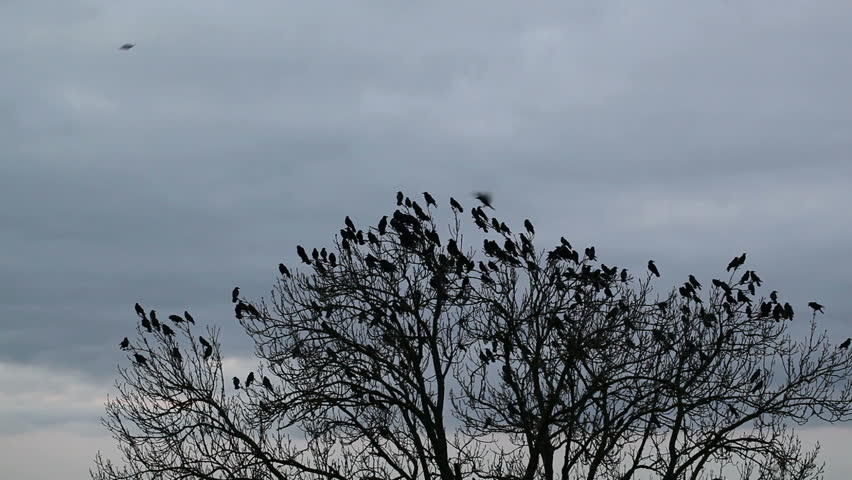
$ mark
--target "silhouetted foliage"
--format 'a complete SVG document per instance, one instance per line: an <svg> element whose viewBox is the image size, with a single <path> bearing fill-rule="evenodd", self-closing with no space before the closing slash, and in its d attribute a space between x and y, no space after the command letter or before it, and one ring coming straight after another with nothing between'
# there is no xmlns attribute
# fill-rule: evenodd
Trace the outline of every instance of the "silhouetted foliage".
<svg viewBox="0 0 852 480"><path fill-rule="evenodd" d="M728 279L713 279L707 291L694 275L665 295L654 294L650 281L661 274L653 260L639 279L624 269L599 263L593 246L586 247L582 257L564 237L549 251L536 248L533 223L525 219L523 233L513 234L507 224L475 207L469 213L481 233L461 235L462 205L450 198L451 225L441 233L433 216L437 202L425 192L425 209L399 192L395 211L364 232L348 217L331 251L296 247L307 273L278 266L280 276L270 301L242 299L234 288L235 317L254 341L260 365L241 382L242 373L226 381L218 329L208 327L202 338L176 314L174 328L152 329L141 305L134 306L141 320L134 340L121 343L135 363L119 370L118 395L107 402L104 423L117 440L124 463L120 468L98 455L92 476L96 479L202 478L207 479L539 479L612 478L709 479L736 472L743 478L802 479L819 477L816 452L804 451L791 426L813 420L846 421L852 412L850 339L835 347L816 328L816 315L823 307L813 301L809 335L795 342L786 332L795 314L788 302L781 306L774 290L769 299L755 297L762 280L751 270L743 272L745 253L728 264ZM491 207L490 195L476 194L482 206ZM479 255L472 246L478 234L483 246Z"/></svg>

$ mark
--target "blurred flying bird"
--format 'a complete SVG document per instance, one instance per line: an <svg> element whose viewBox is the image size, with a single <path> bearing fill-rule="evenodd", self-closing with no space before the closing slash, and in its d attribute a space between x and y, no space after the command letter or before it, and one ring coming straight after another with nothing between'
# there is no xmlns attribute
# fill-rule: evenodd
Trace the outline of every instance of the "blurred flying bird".
<svg viewBox="0 0 852 480"><path fill-rule="evenodd" d="M491 205L492 197L489 193L485 192L478 192L474 194L474 198L480 201L484 206L492 209L493 211L493 206Z"/></svg>

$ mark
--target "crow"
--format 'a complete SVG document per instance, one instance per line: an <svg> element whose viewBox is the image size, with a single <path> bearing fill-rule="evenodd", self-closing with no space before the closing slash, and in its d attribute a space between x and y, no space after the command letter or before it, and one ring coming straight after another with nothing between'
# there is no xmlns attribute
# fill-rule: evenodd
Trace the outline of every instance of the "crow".
<svg viewBox="0 0 852 480"><path fill-rule="evenodd" d="M238 298L239 294L239 287L235 287L232 292L232 303L237 303Z"/></svg>
<svg viewBox="0 0 852 480"><path fill-rule="evenodd" d="M206 348L211 347L210 343L203 337L199 337L199 343Z"/></svg>
<svg viewBox="0 0 852 480"><path fill-rule="evenodd" d="M259 311L257 309L253 304L248 304L247 309L247 310L251 316L256 317L260 317L261 315Z"/></svg>
<svg viewBox="0 0 852 480"><path fill-rule="evenodd" d="M188 321L190 323L195 324L194 319L189 313L188 311L184 311L184 316L187 322Z"/></svg>
<svg viewBox="0 0 852 480"><path fill-rule="evenodd" d="M397 202L397 206L402 206L403 204L403 199L404 197L403 192L399 191L398 191L396 196Z"/></svg>
<svg viewBox="0 0 852 480"><path fill-rule="evenodd" d="M587 247L584 252L587 258L592 261L596 260L595 248L596 247L592 246L591 247Z"/></svg>
<svg viewBox="0 0 852 480"><path fill-rule="evenodd" d="M695 275L689 275L688 280L689 278L689 283L696 289L701 290L702 286L699 282L694 276Z"/></svg>
<svg viewBox="0 0 852 480"><path fill-rule="evenodd" d="M250 372L247 377L245 383L245 387L248 388L249 388L252 383L254 382L255 378L255 376L253 372Z"/></svg>
<svg viewBox="0 0 852 480"><path fill-rule="evenodd" d="M626 269L622 269L621 271L620 278L623 283L626 283L628 279L627 273L628 275L628 273Z"/></svg>
<svg viewBox="0 0 852 480"><path fill-rule="evenodd" d="M307 255L307 254L304 248L300 245L298 245L297 248L297 253L303 263L310 265L311 261Z"/></svg>
<svg viewBox="0 0 852 480"><path fill-rule="evenodd" d="M170 315L168 318L177 324L184 322L184 319L181 317L177 315Z"/></svg>
<svg viewBox="0 0 852 480"><path fill-rule="evenodd" d="M353 222L348 215L345 218L345 223L347 227L350 231L354 231L356 230L355 226Z"/></svg>
<svg viewBox="0 0 852 480"><path fill-rule="evenodd" d="M777 303L777 296L778 292L774 290L770 293L770 298L772 302L773 303Z"/></svg>
<svg viewBox="0 0 852 480"><path fill-rule="evenodd" d="M648 270L654 275L660 278L660 274L653 260L649 260L648 265Z"/></svg>
<svg viewBox="0 0 852 480"><path fill-rule="evenodd" d="M278 268L279 271L282 276L288 277L292 276L289 270L283 263L279 263Z"/></svg>
<svg viewBox="0 0 852 480"><path fill-rule="evenodd" d="M437 204L433 197L427 192L423 192L423 195L427 205L427 209L430 205L437 207Z"/></svg>
<svg viewBox="0 0 852 480"><path fill-rule="evenodd" d="M134 353L134 358L138 365L145 365L147 361L145 357L137 353Z"/></svg>
<svg viewBox="0 0 852 480"><path fill-rule="evenodd" d="M145 312L144 310L138 302L135 305L135 310L137 314L138 315L142 318L145 318Z"/></svg>
<svg viewBox="0 0 852 480"><path fill-rule="evenodd" d="M382 259L379 262L380 268L386 273L392 273L396 271L396 267L390 262L386 260Z"/></svg>
<svg viewBox="0 0 852 480"><path fill-rule="evenodd" d="M273 388L271 382L268 377L264 376L262 382L263 386L269 390L273 390Z"/></svg>
<svg viewBox="0 0 852 480"><path fill-rule="evenodd" d="M755 383L753 382L757 381L761 374L761 372L762 371L758 370L754 372L749 381L751 383Z"/></svg>
<svg viewBox="0 0 852 480"><path fill-rule="evenodd" d="M847 338L844 342L840 344L838 348L843 349L847 349L850 345L851 342L852 344L852 338Z"/></svg>
<svg viewBox="0 0 852 480"><path fill-rule="evenodd" d="M458 211L459 213L463 213L463 207L452 197L450 197L450 201L451 207Z"/></svg>
<svg viewBox="0 0 852 480"><path fill-rule="evenodd" d="M531 234L529 235L534 235L535 231L533 226L529 219L525 219L524 223L525 229Z"/></svg>
<svg viewBox="0 0 852 480"><path fill-rule="evenodd" d="M791 320L792 320L794 316L794 312L792 306L787 302L785 302L784 307L784 313L785 317Z"/></svg>
<svg viewBox="0 0 852 480"><path fill-rule="evenodd" d="M118 48L121 50L127 51L135 47L135 44L131 43L125 43Z"/></svg>
<svg viewBox="0 0 852 480"><path fill-rule="evenodd" d="M164 324L161 325L163 334L167 336L171 336L175 334L175 333L168 325Z"/></svg>
<svg viewBox="0 0 852 480"><path fill-rule="evenodd" d="M174 358L179 362L183 361L182 360L182 356L178 347L173 347L172 351L171 353L173 358Z"/></svg>
<svg viewBox="0 0 852 480"><path fill-rule="evenodd" d="M814 310L814 314L815 313L817 312L824 313L823 309L823 305L820 304L814 301L808 303L808 306Z"/></svg>
<svg viewBox="0 0 852 480"><path fill-rule="evenodd" d="M378 226L378 230L380 235L384 235L386 233L388 222L388 218L387 216L383 216L381 220L379 221Z"/></svg>
<svg viewBox="0 0 852 480"><path fill-rule="evenodd" d="M126 337L125 337L120 344L120 348L123 350L128 348L130 343L129 339Z"/></svg>
<svg viewBox="0 0 852 480"><path fill-rule="evenodd" d="M751 393L755 393L762 389L764 386L764 381L762 380L758 382L751 391Z"/></svg>
<svg viewBox="0 0 852 480"><path fill-rule="evenodd" d="M484 192L478 192L474 194L474 198L478 200L486 207L490 208L494 210L493 206L491 204L492 200L492 196L488 193Z"/></svg>
<svg viewBox="0 0 852 480"><path fill-rule="evenodd" d="M332 252L330 253L329 254L329 262L332 268L336 267L337 263L336 257L334 253Z"/></svg>
<svg viewBox="0 0 852 480"><path fill-rule="evenodd" d="M314 260L319 260L320 257L319 252L316 248L313 248L312 253L313 254L311 254Z"/></svg>
<svg viewBox="0 0 852 480"><path fill-rule="evenodd" d="M208 346L205 347L203 353L203 359L206 360L212 355L213 351L212 347L208 345Z"/></svg>
<svg viewBox="0 0 852 480"><path fill-rule="evenodd" d="M235 389L238 390L240 389L240 382L239 378L235 376L232 380Z"/></svg>
<svg viewBox="0 0 852 480"><path fill-rule="evenodd" d="M142 318L141 323L144 328L150 333L152 332L152 328L151 324L147 318Z"/></svg>
<svg viewBox="0 0 852 480"><path fill-rule="evenodd" d="M149 317L154 328L159 329L159 321L157 317L157 314L155 310L151 310L149 314Z"/></svg>

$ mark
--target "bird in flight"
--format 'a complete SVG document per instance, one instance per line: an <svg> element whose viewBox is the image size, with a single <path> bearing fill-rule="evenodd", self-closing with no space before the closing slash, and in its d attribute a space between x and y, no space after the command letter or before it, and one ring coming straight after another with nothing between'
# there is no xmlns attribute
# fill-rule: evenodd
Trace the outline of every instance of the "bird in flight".
<svg viewBox="0 0 852 480"><path fill-rule="evenodd" d="M492 209L493 211L493 207L491 204L492 200L492 196L488 193L484 192L478 192L474 194L474 198L480 201L484 206Z"/></svg>
<svg viewBox="0 0 852 480"><path fill-rule="evenodd" d="M120 50L124 50L124 51L132 49L134 46L135 48L135 44L131 43L126 43L119 47Z"/></svg>

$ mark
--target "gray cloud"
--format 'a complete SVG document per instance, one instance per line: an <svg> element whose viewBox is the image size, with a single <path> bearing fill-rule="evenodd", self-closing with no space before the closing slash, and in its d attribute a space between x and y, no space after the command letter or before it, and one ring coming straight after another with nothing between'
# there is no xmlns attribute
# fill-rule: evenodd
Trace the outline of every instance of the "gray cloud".
<svg viewBox="0 0 852 480"><path fill-rule="evenodd" d="M845 269L851 257L850 147L852 62L844 46L852 43L851 4L837 0L814 3L761 1L742 4L656 2L537 2L535 9L512 2L441 2L419 5L380 1L368 4L252 2L251 6L216 2L7 1L0 3L0 62L8 66L0 79L0 278L0 361L16 365L73 368L88 379L106 380L123 357L113 347L132 324L135 300L162 311L190 309L200 318L223 325L235 349L247 346L232 322L228 291L237 283L251 296L267 295L279 260L295 264L294 244L327 244L346 214L371 224L388 211L396 189L462 198L479 188L494 191L500 215L515 223L531 217L545 242L564 235L577 244L595 244L604 260L641 271L650 257L664 270L663 289L691 271L707 277L719 274L731 256L745 251L766 282L800 304L817 297L828 306L824 324L845 338L852 309ZM128 53L116 50L126 40L138 45Z"/></svg>

